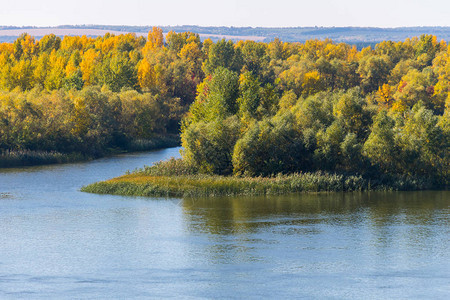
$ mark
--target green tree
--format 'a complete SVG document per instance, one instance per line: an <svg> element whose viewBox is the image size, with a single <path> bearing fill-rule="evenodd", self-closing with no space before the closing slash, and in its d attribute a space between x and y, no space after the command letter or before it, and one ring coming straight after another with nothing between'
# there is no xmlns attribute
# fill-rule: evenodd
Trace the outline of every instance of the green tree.
<svg viewBox="0 0 450 300"><path fill-rule="evenodd" d="M182 144L184 148L183 157L185 160L199 169L201 173L227 175L232 172L232 154L233 148L239 136L239 123L236 117L231 117L224 120L217 120L207 123L201 121L191 125L182 132Z"/></svg>
<svg viewBox="0 0 450 300"><path fill-rule="evenodd" d="M223 39L210 46L208 52L208 57L204 64L203 70L204 68L205 73L210 74L214 73L215 70L220 67L229 69L229 70L237 72L242 68L242 56L241 52L239 48L235 49L233 42L231 40L227 41Z"/></svg>
<svg viewBox="0 0 450 300"><path fill-rule="evenodd" d="M244 116L244 115L249 116L253 118L257 118L257 109L260 103L260 85L259 81L255 78L251 72L246 72L240 75L239 82L239 92L240 96L237 101L239 106L239 110L240 114Z"/></svg>
<svg viewBox="0 0 450 300"><path fill-rule="evenodd" d="M237 73L221 67L217 68L212 76L208 76L198 88L198 95L195 101L190 108L190 121L196 122L202 120L208 122L217 118L225 118L236 113L238 108L236 103L239 93L239 86Z"/></svg>
<svg viewBox="0 0 450 300"><path fill-rule="evenodd" d="M101 83L106 84L112 91L116 92L120 91L124 87L135 88L137 84L137 75L135 71L135 67L130 61L128 57L124 54L117 53L117 54L105 59L102 65L101 79Z"/></svg>
<svg viewBox="0 0 450 300"><path fill-rule="evenodd" d="M373 166L380 168L381 171L388 172L397 172L398 168L400 149L396 142L395 133L393 129L395 124L393 120L387 114L385 110L381 110L375 117L371 132L363 147L363 153L370 161Z"/></svg>
<svg viewBox="0 0 450 300"><path fill-rule="evenodd" d="M53 34L48 34L50 35L46 35L40 39L38 44L39 48L40 53L46 52L48 54L50 54L53 50L58 51L61 45L61 38Z"/></svg>
<svg viewBox="0 0 450 300"><path fill-rule="evenodd" d="M357 72L361 75L361 86L364 93L369 93L377 90L381 86L385 83L387 83L387 78L390 71L390 64L389 57L385 56L369 56L361 59Z"/></svg>
<svg viewBox="0 0 450 300"><path fill-rule="evenodd" d="M294 128L293 123L293 116L289 112L280 116L277 116L270 120L266 119L255 123L249 128L242 138L238 140L234 148L233 155L233 171L236 175L255 176L266 176L281 173L290 173L304 170L308 170L307 157L301 136Z"/></svg>

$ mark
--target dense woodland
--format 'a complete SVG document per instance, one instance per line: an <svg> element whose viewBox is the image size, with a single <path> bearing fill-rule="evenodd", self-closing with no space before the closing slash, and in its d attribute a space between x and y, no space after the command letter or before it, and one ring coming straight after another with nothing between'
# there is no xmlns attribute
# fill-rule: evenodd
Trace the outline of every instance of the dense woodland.
<svg viewBox="0 0 450 300"><path fill-rule="evenodd" d="M318 170L374 176L389 174L427 178L441 184L448 184L450 121L450 46L430 34L399 42L386 41L359 51L353 46L328 40L310 40L303 43L287 43L276 39L268 43L200 40L198 34L169 32L165 40L160 28L152 28L147 39L130 34L117 36L107 35L99 38L46 36L38 41L26 34L11 43L0 43L0 147L3 151L24 149L98 154L110 147L126 147L132 141L180 131L184 148L183 161L194 172L224 175L267 176L280 173L310 172Z"/></svg>

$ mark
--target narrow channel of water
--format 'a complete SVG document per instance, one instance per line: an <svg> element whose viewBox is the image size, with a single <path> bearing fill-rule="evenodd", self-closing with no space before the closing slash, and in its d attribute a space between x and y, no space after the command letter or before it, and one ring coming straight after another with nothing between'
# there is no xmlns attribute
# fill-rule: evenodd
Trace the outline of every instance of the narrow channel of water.
<svg viewBox="0 0 450 300"><path fill-rule="evenodd" d="M449 214L450 193L446 191L371 193L306 194L277 197L206 198L194 199L165 199L95 195L78 192L82 185L120 175L131 169L173 156L179 156L179 147L154 152L123 155L84 163L28 168L0 170L0 299L18 299L111 298L115 299L175 297L180 298L273 298L386 299L446 299L450 294Z"/></svg>

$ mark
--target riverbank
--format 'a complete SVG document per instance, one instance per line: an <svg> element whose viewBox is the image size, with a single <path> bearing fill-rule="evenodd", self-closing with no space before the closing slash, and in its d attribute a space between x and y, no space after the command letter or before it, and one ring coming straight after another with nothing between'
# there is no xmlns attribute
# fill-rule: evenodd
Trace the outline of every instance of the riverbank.
<svg viewBox="0 0 450 300"><path fill-rule="evenodd" d="M53 164L70 163L90 160L121 153L128 153L133 152L148 151L179 146L180 142L179 137L175 135L169 135L167 136L158 136L152 139L145 139L135 140L129 143L125 149L117 148L106 149L101 155L94 156L76 152L74 153L64 153L53 151L44 151L22 150L13 151L9 150L0 151L0 168L5 168Z"/></svg>
<svg viewBox="0 0 450 300"><path fill-rule="evenodd" d="M430 298L444 299L447 294L448 271L450 258L448 234L449 219L448 210L450 192L369 192L291 194L287 196L232 197L168 199L127 197L83 193L78 190L83 185L118 176L143 165L179 156L180 147L169 149L121 155L84 163L0 171L0 251L2 255L0 299L21 298L84 298L91 299L144 298L149 295L200 298L254 298L258 296L270 298L344 298L420 298L426 295ZM258 286L258 294L248 285ZM376 288L392 285L392 288Z"/></svg>
<svg viewBox="0 0 450 300"><path fill-rule="evenodd" d="M200 175L161 176L142 173L129 174L83 187L80 191L91 193L133 196L176 197L199 197L222 196L261 195L276 195L307 192L342 192L355 191L420 190L433 188L432 184L423 180L408 178L381 178L376 180L364 178L360 175L347 175L317 172L313 173L299 173L288 175L280 175L273 177L247 177Z"/></svg>

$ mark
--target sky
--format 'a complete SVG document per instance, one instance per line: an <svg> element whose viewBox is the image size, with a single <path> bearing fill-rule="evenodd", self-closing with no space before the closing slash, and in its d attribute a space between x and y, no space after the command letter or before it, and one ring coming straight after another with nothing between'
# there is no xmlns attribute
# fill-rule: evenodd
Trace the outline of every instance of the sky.
<svg viewBox="0 0 450 300"><path fill-rule="evenodd" d="M375 0L371 1L357 0L310 0L306 1L282 0L186 0L76 0L67 1L59 0L0 0L0 25L23 26L47 26L93 24L122 25L182 25L254 27L341 26L384 27L425 26L450 26L450 0Z"/></svg>

